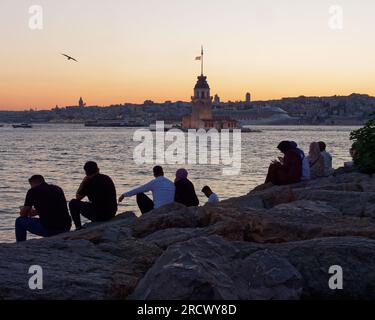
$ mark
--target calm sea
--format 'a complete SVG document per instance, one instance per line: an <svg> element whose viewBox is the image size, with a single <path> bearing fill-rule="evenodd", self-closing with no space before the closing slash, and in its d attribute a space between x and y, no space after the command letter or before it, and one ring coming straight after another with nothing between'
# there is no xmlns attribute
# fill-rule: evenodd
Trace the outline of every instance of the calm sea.
<svg viewBox="0 0 375 320"><path fill-rule="evenodd" d="M138 166L133 162L133 150L139 143L133 141L134 128L86 128L82 125L39 124L30 129L14 129L9 126L0 127L0 242L14 242L14 221L28 189L27 179L34 174L43 174L48 181L63 188L68 200L72 198L84 174L82 167L86 160L97 161L103 173L110 175L116 184L118 193L127 191L131 188L150 180L152 165ZM264 181L269 163L279 155L276 146L280 140L295 140L307 152L310 142L323 140L327 143L328 151L334 156L334 166L338 167L350 159L349 152L350 144L349 136L354 127L321 127L311 126L297 127L286 126L278 127L269 126L254 128L261 129L263 133L242 133L242 169L240 174L229 178L221 175L221 165L195 165L183 166L190 169L190 178L194 183L203 204L206 200L199 191L207 183L223 199L242 195L247 193L253 188ZM135 198L125 200L124 205L120 207L120 212L136 210ZM173 179L175 172L180 166L164 166L167 177Z"/></svg>

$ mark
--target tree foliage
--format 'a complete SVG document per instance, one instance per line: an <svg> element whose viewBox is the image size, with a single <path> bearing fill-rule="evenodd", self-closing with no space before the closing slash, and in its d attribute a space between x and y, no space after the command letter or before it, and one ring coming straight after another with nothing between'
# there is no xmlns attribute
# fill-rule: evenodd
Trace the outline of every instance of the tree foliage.
<svg viewBox="0 0 375 320"><path fill-rule="evenodd" d="M371 119L366 123L364 127L358 130L353 131L350 138L354 141L354 147L357 152L357 154L354 160L356 165L360 171L370 174L375 174L375 112Z"/></svg>

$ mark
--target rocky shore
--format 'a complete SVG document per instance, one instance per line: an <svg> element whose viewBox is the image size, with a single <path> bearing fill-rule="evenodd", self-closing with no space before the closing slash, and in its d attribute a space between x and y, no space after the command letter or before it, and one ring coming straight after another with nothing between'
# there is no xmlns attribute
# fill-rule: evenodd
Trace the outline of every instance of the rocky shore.
<svg viewBox="0 0 375 320"><path fill-rule="evenodd" d="M0 299L226 299L375 299L375 177L356 173L348 173L285 187L262 185L244 196L197 208L186 208L178 204L169 205L138 218L132 213L120 214L109 223L89 225L87 229L47 239L35 240L20 244L0 244ZM31 275L27 273L31 264L43 267L43 290L30 290L28 284ZM332 290L329 286L330 266L341 266L343 271L343 290Z"/></svg>

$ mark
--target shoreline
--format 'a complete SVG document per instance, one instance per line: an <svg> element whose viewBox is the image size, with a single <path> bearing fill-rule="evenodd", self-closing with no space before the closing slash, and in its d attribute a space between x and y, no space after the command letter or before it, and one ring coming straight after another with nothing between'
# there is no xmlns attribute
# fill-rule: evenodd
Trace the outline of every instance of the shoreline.
<svg viewBox="0 0 375 320"><path fill-rule="evenodd" d="M260 124L244 125L245 129L247 127L349 127L347 128L354 127L359 127L363 126L363 123L359 124L357 123L355 124L300 124ZM31 121L30 124L43 125L84 125L86 121L78 122L35 122ZM105 127L98 126L100 127L85 127L88 128L143 128L150 128L147 126L132 126L114 127L109 126ZM19 122L7 121L5 122L0 122L0 124L5 125L11 126L13 124Z"/></svg>

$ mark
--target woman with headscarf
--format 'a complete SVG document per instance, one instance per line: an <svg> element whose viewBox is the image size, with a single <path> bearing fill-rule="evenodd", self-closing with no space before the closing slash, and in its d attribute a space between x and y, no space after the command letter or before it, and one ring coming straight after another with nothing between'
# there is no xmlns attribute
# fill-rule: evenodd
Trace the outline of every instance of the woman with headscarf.
<svg viewBox="0 0 375 320"><path fill-rule="evenodd" d="M187 170L182 168L182 169L177 170L176 174L175 185L176 189L175 196L175 202L180 203L188 207L192 207L197 206L199 205L199 201L197 196L195 190L193 183L189 180L188 179L188 174Z"/></svg>
<svg viewBox="0 0 375 320"><path fill-rule="evenodd" d="M314 179L325 176L325 163L323 155L322 156L319 144L320 143L314 142L310 145L309 157L308 155L308 157L310 165L310 171L311 179Z"/></svg>
<svg viewBox="0 0 375 320"><path fill-rule="evenodd" d="M302 173L302 159L300 155L296 152L295 152L293 147L289 141L282 141L277 147L284 155L284 157L280 157L278 161L273 161L269 167L268 174L266 179L266 183L270 182L276 185L285 185L290 184L297 183L301 181Z"/></svg>

